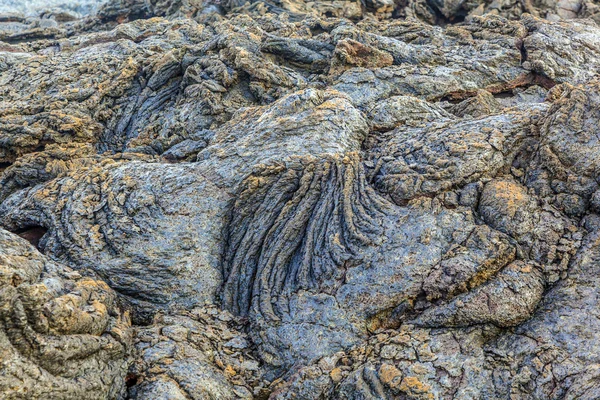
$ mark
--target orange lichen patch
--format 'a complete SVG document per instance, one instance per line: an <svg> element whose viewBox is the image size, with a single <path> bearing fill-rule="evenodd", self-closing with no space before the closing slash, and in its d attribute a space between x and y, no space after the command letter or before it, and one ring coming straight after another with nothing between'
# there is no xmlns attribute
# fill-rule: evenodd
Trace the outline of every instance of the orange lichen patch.
<svg viewBox="0 0 600 400"><path fill-rule="evenodd" d="M404 333L400 333L400 334L393 336L390 340L391 343L399 344L403 344L406 345L410 343L411 339L410 335Z"/></svg>
<svg viewBox="0 0 600 400"><path fill-rule="evenodd" d="M335 368L329 373L330 377L333 381L333 382L337 383L341 381L343 376L342 375L342 370L338 367L336 368Z"/></svg>
<svg viewBox="0 0 600 400"><path fill-rule="evenodd" d="M523 187L511 181L496 181L489 183L490 186L485 190L494 195L494 202L502 209L503 213L511 217L514 217L519 208L523 207L529 201L527 193Z"/></svg>
<svg viewBox="0 0 600 400"><path fill-rule="evenodd" d="M158 365L155 365L146 371L152 374L161 374L165 372L165 370L162 366Z"/></svg>
<svg viewBox="0 0 600 400"><path fill-rule="evenodd" d="M383 5L376 9L376 13L379 14L385 14L393 12L394 7L393 4L383 4Z"/></svg>
<svg viewBox="0 0 600 400"><path fill-rule="evenodd" d="M449 291L449 295L454 296L462 292L473 289L488 281L493 276L503 267L515 260L516 254L516 248L509 246L500 246L496 252L496 256L485 260L477 269L475 273L465 282L457 285ZM483 229L477 229L472 233L473 237L479 240L484 240L488 230L487 228Z"/></svg>
<svg viewBox="0 0 600 400"><path fill-rule="evenodd" d="M111 290L107 283L103 281L87 278L83 278L77 282L76 287L82 290L102 290L108 292Z"/></svg>
<svg viewBox="0 0 600 400"><path fill-rule="evenodd" d="M110 80L106 80L97 84L97 89L101 96L108 96L117 97L122 96L127 88L128 88L140 69L139 63L132 58L134 57L128 57L120 70L119 75Z"/></svg>
<svg viewBox="0 0 600 400"><path fill-rule="evenodd" d="M226 369L225 367L225 372L228 376L232 377L236 375L237 374L236 372L231 365L227 365Z"/></svg>
<svg viewBox="0 0 600 400"><path fill-rule="evenodd" d="M88 234L88 241L90 245L94 250L98 251L102 249L103 248L105 244L104 239L104 235L101 231L101 227L98 225L93 225Z"/></svg>
<svg viewBox="0 0 600 400"><path fill-rule="evenodd" d="M419 329L412 332L411 331L411 336L416 340L422 342L427 342L429 339L429 334L427 330L423 329Z"/></svg>
<svg viewBox="0 0 600 400"><path fill-rule="evenodd" d="M551 88L548 92L546 96L546 101L559 104L564 104L568 102L568 97L563 98L562 96L568 91L573 89L573 86L567 83L562 83Z"/></svg>
<svg viewBox="0 0 600 400"><path fill-rule="evenodd" d="M518 271L525 273L530 273L533 271L533 267L532 264L528 264L522 263L524 264L520 264L516 265L516 269L518 269Z"/></svg>
<svg viewBox="0 0 600 400"><path fill-rule="evenodd" d="M52 300L44 306L45 312L48 316L49 327L53 333L66 334L84 334L100 335L105 329L108 323L109 317L108 310L105 304L98 300L93 300L88 303L85 296L80 296L70 293Z"/></svg>
<svg viewBox="0 0 600 400"><path fill-rule="evenodd" d="M428 343L423 343L417 348L418 358L423 362L428 362L433 361L437 359L437 355L433 352ZM427 370L420 366L416 366L413 370L414 373L419 373L426 374Z"/></svg>
<svg viewBox="0 0 600 400"><path fill-rule="evenodd" d="M393 57L388 53L371 46L349 39L345 39L339 41L334 52L334 57L331 65L330 74L335 75L339 74L348 69L356 67L373 68L379 68L389 66L393 64Z"/></svg>
<svg viewBox="0 0 600 400"><path fill-rule="evenodd" d="M402 376L402 372L398 370L395 366L386 363L382 365L379 369L379 377L382 383L392 388L394 388L401 384Z"/></svg>
<svg viewBox="0 0 600 400"><path fill-rule="evenodd" d="M496 258L483 264L481 270L473 276L466 282L465 287L458 287L452 294L465 291L466 288L473 289L488 281L498 270L501 266L506 264L506 262L500 262ZM513 256L507 261L512 261L517 250L513 250Z"/></svg>
<svg viewBox="0 0 600 400"><path fill-rule="evenodd" d="M395 326L391 322L391 316L394 308L390 308L381 311L370 317L367 321L367 325L366 327L368 331L372 333L384 328L392 328Z"/></svg>
<svg viewBox="0 0 600 400"><path fill-rule="evenodd" d="M421 382L418 378L413 376L410 376L403 379L399 389L407 395L409 399L429 400L433 400L434 396L431 391L431 387Z"/></svg>
<svg viewBox="0 0 600 400"><path fill-rule="evenodd" d="M41 129L55 131L54 136L54 140L58 142L64 142L64 132L78 139L92 139L96 138L102 129L101 125L92 120L87 116L76 113L76 115L63 112L64 105L60 104L55 104L53 108L57 108L44 115L47 119L44 126L37 123L33 124Z"/></svg>

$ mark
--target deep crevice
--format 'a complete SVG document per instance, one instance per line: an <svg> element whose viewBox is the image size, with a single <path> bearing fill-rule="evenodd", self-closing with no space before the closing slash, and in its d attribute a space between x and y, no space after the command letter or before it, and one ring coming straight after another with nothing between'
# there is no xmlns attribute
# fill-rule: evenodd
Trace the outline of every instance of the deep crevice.
<svg viewBox="0 0 600 400"><path fill-rule="evenodd" d="M513 90L506 90L508 91L504 91L496 93L493 94L493 97L497 99L509 98L514 97L514 93Z"/></svg>
<svg viewBox="0 0 600 400"><path fill-rule="evenodd" d="M127 388L130 388L138 384L140 379L140 377L138 374L132 373L131 372L127 374L125 378L125 384Z"/></svg>
<svg viewBox="0 0 600 400"><path fill-rule="evenodd" d="M13 231L14 233L30 242L33 245L40 251L40 242L43 236L47 233L48 229L44 227L40 226L31 226L23 228Z"/></svg>
<svg viewBox="0 0 600 400"><path fill-rule="evenodd" d="M518 48L520 52L521 56L521 61L520 59L521 64L522 64L527 61L528 57L527 51L524 44L524 40L520 40L518 44Z"/></svg>

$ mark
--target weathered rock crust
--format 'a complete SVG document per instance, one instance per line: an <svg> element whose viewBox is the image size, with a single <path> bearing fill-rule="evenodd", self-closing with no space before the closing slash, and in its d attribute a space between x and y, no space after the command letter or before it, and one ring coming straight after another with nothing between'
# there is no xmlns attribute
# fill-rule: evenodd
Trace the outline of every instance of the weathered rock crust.
<svg viewBox="0 0 600 400"><path fill-rule="evenodd" d="M592 399L600 397L599 274L600 226L600 8L591 0L477 1L450 0L282 1L110 0L20 14L12 3L0 9L0 395L9 399Z"/></svg>

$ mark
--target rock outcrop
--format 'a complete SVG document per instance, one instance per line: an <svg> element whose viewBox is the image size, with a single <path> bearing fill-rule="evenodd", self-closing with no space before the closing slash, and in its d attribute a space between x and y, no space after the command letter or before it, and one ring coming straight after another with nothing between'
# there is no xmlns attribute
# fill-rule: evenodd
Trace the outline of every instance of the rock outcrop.
<svg viewBox="0 0 600 400"><path fill-rule="evenodd" d="M600 235L600 7L592 0L465 1L461 0L221 1L179 0L88 0L75 5L65 2L3 3L0 12L0 398L15 399L592 399L600 397L599 273Z"/></svg>

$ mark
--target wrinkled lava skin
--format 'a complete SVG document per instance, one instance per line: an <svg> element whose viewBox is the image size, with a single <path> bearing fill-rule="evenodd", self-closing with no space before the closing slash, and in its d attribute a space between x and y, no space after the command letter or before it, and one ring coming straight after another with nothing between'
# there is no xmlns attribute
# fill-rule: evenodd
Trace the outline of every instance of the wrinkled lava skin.
<svg viewBox="0 0 600 400"><path fill-rule="evenodd" d="M370 0L310 1L90 0L78 6L32 2L28 9L10 2L0 8L0 398L18 399L600 399L600 27L600 7L591 0L472 1L456 0Z"/></svg>

